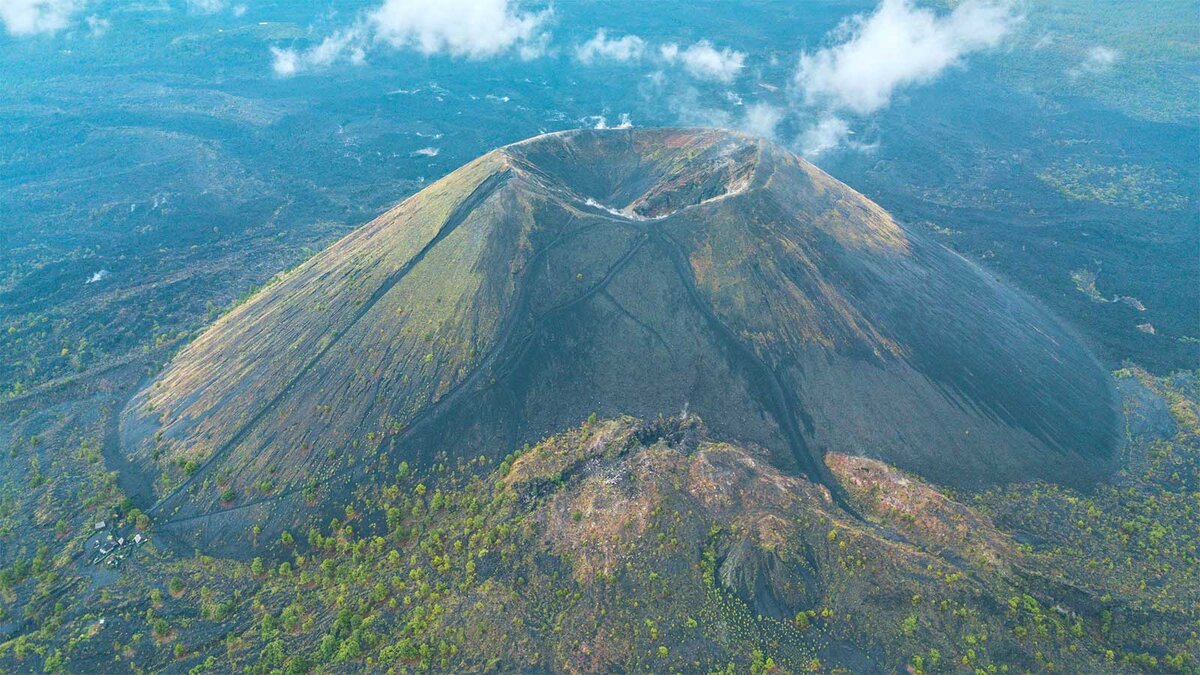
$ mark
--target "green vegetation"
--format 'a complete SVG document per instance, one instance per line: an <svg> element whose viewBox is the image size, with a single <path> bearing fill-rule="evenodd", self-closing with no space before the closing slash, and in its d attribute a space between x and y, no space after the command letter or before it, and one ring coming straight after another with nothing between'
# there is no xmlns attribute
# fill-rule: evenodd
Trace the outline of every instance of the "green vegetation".
<svg viewBox="0 0 1200 675"><path fill-rule="evenodd" d="M992 514L1001 527L1022 533L1040 545L1022 547L1029 564L1076 586L1091 598L1100 620L1090 628L1113 643L1109 661L1125 669L1160 670L1167 672L1193 672L1200 668L1200 638L1196 631L1200 617L1200 439L1200 380L1192 373L1158 379L1137 370L1125 370L1119 376L1139 379L1167 401L1179 430L1175 437L1133 446L1128 467L1117 482L1084 494L1047 484L1008 487L973 495L972 502L979 510ZM1033 619L1021 632L1045 632L1046 612L1027 600L1013 601L1011 611ZM1059 627L1083 630L1084 625L1057 618Z"/></svg>
<svg viewBox="0 0 1200 675"><path fill-rule="evenodd" d="M1040 27L1021 36L1023 43L1006 58L1008 80L1041 94L1065 95L1091 98L1134 117L1159 122L1190 122L1200 117L1200 100L1194 94L1195 66L1200 50L1194 37L1200 29L1200 20L1193 4L1185 1L1131 3L1112 0L1065 0L1030 5L1026 17L1027 25ZM1089 62L1090 50L1100 46L1114 54L1113 63Z"/></svg>
<svg viewBox="0 0 1200 675"><path fill-rule="evenodd" d="M1086 494L1039 482L950 496L873 460L831 455L829 464L866 520L855 520L824 500L817 485L781 474L754 454L722 443L678 444L677 439L705 436L696 418L645 423L591 418L582 427L507 456L491 469L484 458L454 464L445 459L426 472L406 466L393 480L296 542L282 535L277 558L243 562L145 549L116 582L85 603L80 592L53 600L52 589L89 583L66 555L73 547L40 546L0 571L0 595L25 607L32 628L0 645L0 663L16 670L118 668L267 672L310 672L515 669L778 672L855 671L870 662L886 670L1014 672L1060 670L1194 672L1200 663L1197 625L1200 441L1195 375L1156 379L1135 370L1120 375L1140 378L1168 403L1177 427L1177 436L1133 445L1130 470L1115 483Z"/></svg>
<svg viewBox="0 0 1200 675"><path fill-rule="evenodd" d="M1061 163L1038 174L1039 179L1057 190L1067 199L1096 201L1108 205L1129 208L1171 211L1183 209L1188 205L1188 198L1180 193L1181 179L1177 176L1164 174L1150 167L1130 164L1112 166L1087 161L1073 164Z"/></svg>

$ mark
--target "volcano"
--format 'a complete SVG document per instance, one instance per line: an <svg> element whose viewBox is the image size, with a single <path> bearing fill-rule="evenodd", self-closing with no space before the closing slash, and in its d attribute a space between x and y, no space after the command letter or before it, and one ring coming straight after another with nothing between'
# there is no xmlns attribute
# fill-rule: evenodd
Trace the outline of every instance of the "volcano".
<svg viewBox="0 0 1200 675"><path fill-rule="evenodd" d="M823 459L827 453L873 458L946 486L971 487L1035 478L1083 487L1114 470L1118 444L1116 398L1109 375L1070 329L1029 298L915 229L903 226L877 205L802 159L763 140L725 131L635 129L547 134L490 152L450 174L332 245L228 313L177 355L154 381L133 397L121 417L120 440L129 468L145 477L144 504L161 529L205 550L245 551L255 525L263 541L285 529L297 529L352 500L359 486L385 484L405 467L492 459L578 424L591 415L654 418L688 412L702 417L713 437L763 449L776 468L838 489Z"/></svg>

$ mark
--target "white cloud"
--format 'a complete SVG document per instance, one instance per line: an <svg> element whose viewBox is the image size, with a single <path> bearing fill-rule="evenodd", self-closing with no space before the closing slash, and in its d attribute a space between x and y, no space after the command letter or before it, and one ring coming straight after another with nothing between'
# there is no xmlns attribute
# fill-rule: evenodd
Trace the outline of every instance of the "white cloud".
<svg viewBox="0 0 1200 675"><path fill-rule="evenodd" d="M29 36L37 34L53 34L67 27L76 13L82 10L86 0L0 0L0 21L11 36Z"/></svg>
<svg viewBox="0 0 1200 675"><path fill-rule="evenodd" d="M677 61L693 76L699 79L704 79L727 83L732 82L744 67L746 54L727 48L718 50L707 40L701 40L684 49L673 43L664 44L660 49L660 54L664 60L673 63Z"/></svg>
<svg viewBox="0 0 1200 675"><path fill-rule="evenodd" d="M550 33L542 31L535 37L531 39L522 41L519 46L517 52L519 57L525 61L530 61L541 57L549 52Z"/></svg>
<svg viewBox="0 0 1200 675"><path fill-rule="evenodd" d="M623 62L642 59L646 46L644 40L635 35L626 35L619 38L608 39L606 29L599 29L591 39L576 47L575 54L579 61L589 64L597 60L609 60Z"/></svg>
<svg viewBox="0 0 1200 675"><path fill-rule="evenodd" d="M747 106L744 118L740 125L742 129L761 138L774 139L777 127L784 117L784 110L777 106L761 102Z"/></svg>
<svg viewBox="0 0 1200 675"><path fill-rule="evenodd" d="M669 101L669 106L681 125L691 127L730 128L736 126L736 121L732 113L722 108L713 105L712 97L691 85L667 93L660 89L658 96Z"/></svg>
<svg viewBox="0 0 1200 675"><path fill-rule="evenodd" d="M1119 51L1102 45L1098 45L1089 49L1083 61L1075 68L1068 71L1073 78L1085 73L1094 74L1101 74L1111 70L1121 56Z"/></svg>
<svg viewBox="0 0 1200 675"><path fill-rule="evenodd" d="M226 0L187 0L187 5L190 10L198 13L207 14L211 14L219 12L226 7Z"/></svg>
<svg viewBox="0 0 1200 675"><path fill-rule="evenodd" d="M385 0L383 4L363 14L350 27L339 30L315 46L305 50L272 47L273 69L280 76L287 77L309 69L325 67L342 60L357 64L364 62L367 50L371 45L383 43L397 49L411 49L426 55L445 54L452 56L477 59L497 56L515 49L522 60L536 58L545 52L550 36L543 30L551 11L531 12L520 11L515 0ZM220 2L224 0L199 0L203 2Z"/></svg>
<svg viewBox="0 0 1200 675"><path fill-rule="evenodd" d="M819 155L840 145L851 133L848 123L844 120L834 115L825 115L816 124L810 127L801 135L800 142L801 153L811 157Z"/></svg>
<svg viewBox="0 0 1200 675"><path fill-rule="evenodd" d="M98 38L104 35L108 31L111 26L111 22L107 19L102 18L96 15L91 15L85 18L85 23L88 28L88 36L94 38Z"/></svg>
<svg viewBox="0 0 1200 675"><path fill-rule="evenodd" d="M887 106L896 90L906 86L930 82L969 53L996 46L1017 20L1008 4L986 0L964 0L948 14L939 16L931 10L914 6L910 0L883 0L873 14L852 16L835 33L840 43L815 52L802 54L795 79L808 103L824 103L830 108L847 110L859 114L869 114Z"/></svg>
<svg viewBox="0 0 1200 675"><path fill-rule="evenodd" d="M289 77L303 70L326 67L343 58L354 64L361 64L365 59L365 49L362 43L362 33L360 29L350 29L336 33L327 37L319 44L306 50L284 49L272 47L273 69L276 74L282 77Z"/></svg>
<svg viewBox="0 0 1200 675"><path fill-rule="evenodd" d="M831 35L834 44L814 52L801 54L793 83L810 112L815 112L816 124L802 134L800 143L807 153L816 154L837 146L851 133L845 114L865 116L887 107L895 93L902 88L932 82L947 69L960 64L967 54L997 46L1020 20L1008 0L963 0L948 13L939 15L932 10L914 5L912 0L882 0L873 13L856 15L843 22Z"/></svg>
<svg viewBox="0 0 1200 675"><path fill-rule="evenodd" d="M521 12L511 0L391 0L387 0L369 15L375 38L397 48L414 49L428 55L443 53L458 57L481 58L499 55L518 45L539 40L549 12Z"/></svg>
<svg viewBox="0 0 1200 675"><path fill-rule="evenodd" d="M728 48L717 49L710 41L702 39L684 49L675 43L664 43L658 47L656 58L661 63L680 66L692 76L698 79L729 83L736 79L744 67L746 57L744 53ZM605 29L599 29L592 38L576 47L575 54L580 63L589 64L604 60L620 62L640 61L648 57L655 57L646 41L636 35L630 34L611 39Z"/></svg>
<svg viewBox="0 0 1200 675"><path fill-rule="evenodd" d="M602 115L588 117L581 120L586 124L591 125L593 129L601 130L610 129L629 129L634 126L628 113L621 113L618 118L618 122L615 126L610 126L606 117Z"/></svg>
<svg viewBox="0 0 1200 675"><path fill-rule="evenodd" d="M244 4L235 4L231 5L229 0L184 0L188 11L195 14L208 15L216 14L227 10L235 17L242 17L246 12L248 7Z"/></svg>
<svg viewBox="0 0 1200 675"><path fill-rule="evenodd" d="M272 66L275 73L282 77L289 77L295 75L301 68L301 54L293 49L286 49L275 47L270 48L272 54L273 60Z"/></svg>

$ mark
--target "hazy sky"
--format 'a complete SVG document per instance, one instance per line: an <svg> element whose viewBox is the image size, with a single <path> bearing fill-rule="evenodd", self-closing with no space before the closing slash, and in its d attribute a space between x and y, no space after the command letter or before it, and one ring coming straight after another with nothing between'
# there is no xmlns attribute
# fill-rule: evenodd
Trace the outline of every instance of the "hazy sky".
<svg viewBox="0 0 1200 675"><path fill-rule="evenodd" d="M552 5L508 0L383 0L351 12L313 2L313 13L323 18L312 41L268 45L263 53L264 71L277 78L320 75L340 66L369 66L373 58L394 50L465 60L558 58L569 68L589 68L629 62L648 70L650 81L677 78L730 86L747 73L747 65L762 45L724 44L707 36L681 43L638 33L638 16L630 16L625 25L594 26L586 40L557 36L561 11ZM802 120L793 126L802 130L792 143L811 156L847 142L855 125L887 108L896 93L934 81L948 70L966 65L973 53L1001 47L1023 19L1011 0L965 0L949 11L938 11L907 0L882 0L875 7L849 14L814 47L798 45L791 55L790 80L779 84L785 95L766 101L746 101L737 114L717 113L699 100L681 105L681 116L742 128L771 138L785 119ZM0 0L0 19L11 39L59 39L68 34L104 40L118 14L113 4L91 0ZM236 18L247 12L247 5L227 0L188 0L161 7L183 16L227 14ZM1114 50L1099 46L1079 68L1093 70L1110 66L1119 56Z"/></svg>

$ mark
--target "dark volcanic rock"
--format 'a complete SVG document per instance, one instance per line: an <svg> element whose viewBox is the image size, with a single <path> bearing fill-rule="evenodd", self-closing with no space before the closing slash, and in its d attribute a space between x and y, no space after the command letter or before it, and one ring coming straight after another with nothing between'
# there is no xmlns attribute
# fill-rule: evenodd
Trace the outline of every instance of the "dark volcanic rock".
<svg viewBox="0 0 1200 675"><path fill-rule="evenodd" d="M173 479L157 486L152 511L161 527L197 544L241 550L253 523L263 525L262 541L321 514L315 505L341 505L359 482L388 479L400 461L425 462L437 456L496 455L576 424L591 413L652 418L688 409L701 414L715 437L767 447L776 466L831 484L822 457L830 451L876 457L935 481L964 486L1035 477L1083 486L1113 469L1117 419L1111 378L1069 329L1029 299L951 251L902 226L873 203L789 152L745 136L713 130L626 130L555 133L494 151L460 169L338 242L226 316L177 356L157 380L132 400L124 414L122 444L132 463Z"/></svg>

